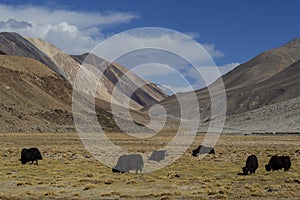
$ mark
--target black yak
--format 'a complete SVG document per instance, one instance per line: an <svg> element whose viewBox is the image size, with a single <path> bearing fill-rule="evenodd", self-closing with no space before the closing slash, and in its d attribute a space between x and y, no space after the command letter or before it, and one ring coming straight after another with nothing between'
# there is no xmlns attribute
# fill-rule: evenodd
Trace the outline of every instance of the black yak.
<svg viewBox="0 0 300 200"><path fill-rule="evenodd" d="M123 155L118 158L117 165L114 167L112 169L113 172L118 172L123 173L128 172L131 170L135 170L137 174L139 170L141 173L144 165L144 164L142 156L139 154L131 154L129 155Z"/></svg>
<svg viewBox="0 0 300 200"><path fill-rule="evenodd" d="M26 164L26 163L31 161L31 163L29 164L31 164L35 161L36 163L34 164L38 165L38 160L42 160L42 156L40 152L37 148L31 148L29 149L23 148L21 152L21 158L20 160L22 164Z"/></svg>
<svg viewBox="0 0 300 200"><path fill-rule="evenodd" d="M276 156L272 156L269 161L267 165L265 165L266 172L267 171L275 170L279 170L283 168L284 168L284 171L288 171L291 166L291 164L290 157L288 156L280 156L274 155Z"/></svg>
<svg viewBox="0 0 300 200"><path fill-rule="evenodd" d="M156 151L157 150L153 151L149 159L150 160L151 160L159 162L162 160L164 160L164 159L166 155L166 151L164 150L160 150Z"/></svg>
<svg viewBox="0 0 300 200"><path fill-rule="evenodd" d="M198 156L200 154L215 154L215 152L213 148L212 147L208 147L201 145L199 145L198 148L193 150L192 155L194 156Z"/></svg>
<svg viewBox="0 0 300 200"><path fill-rule="evenodd" d="M255 172L258 167L258 160L256 156L255 155L251 155L247 158L245 167L242 168L243 172L243 175L248 175L248 172L250 172L250 174L255 174Z"/></svg>

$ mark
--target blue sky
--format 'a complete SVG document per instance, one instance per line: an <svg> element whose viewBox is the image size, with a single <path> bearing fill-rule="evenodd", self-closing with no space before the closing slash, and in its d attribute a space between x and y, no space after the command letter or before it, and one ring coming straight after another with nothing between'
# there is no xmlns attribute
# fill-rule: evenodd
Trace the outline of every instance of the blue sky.
<svg viewBox="0 0 300 200"><path fill-rule="evenodd" d="M101 41L114 34L130 29L142 27L162 27L188 34L196 41L210 48L209 53L214 54L213 58L215 63L219 66L235 65L246 61L266 50L280 46L292 39L300 36L299 13L300 2L296 0L280 1L281 0L265 1L253 0L245 1L231 0L225 1L207 0L199 1L195 0L185 1L158 0L146 1L137 0L119 1L114 0L106 1L88 1L60 0L44 1L9 0L0 2L0 31L13 31L33 37L39 37L53 43L69 53L81 53L92 47L93 43ZM63 35L67 31L70 35Z"/></svg>

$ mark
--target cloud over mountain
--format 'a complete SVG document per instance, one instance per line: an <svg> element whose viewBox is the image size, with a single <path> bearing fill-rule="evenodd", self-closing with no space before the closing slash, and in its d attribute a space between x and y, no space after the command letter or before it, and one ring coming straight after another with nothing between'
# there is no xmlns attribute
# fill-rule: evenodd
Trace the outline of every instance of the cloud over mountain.
<svg viewBox="0 0 300 200"><path fill-rule="evenodd" d="M62 9L57 9L55 10L38 6L11 6L0 4L0 31L5 31L16 32L26 36L41 38L50 42L70 53L81 53L90 49L99 42L104 39L104 37L101 31L104 28L111 25L117 25L127 23L138 17L134 13L116 12L108 12L104 13L98 12L92 12L74 11Z"/></svg>
<svg viewBox="0 0 300 200"><path fill-rule="evenodd" d="M31 28L32 26L32 24L24 21L18 21L14 19L10 18L6 21L0 21L0 28L5 28L18 29L22 29Z"/></svg>

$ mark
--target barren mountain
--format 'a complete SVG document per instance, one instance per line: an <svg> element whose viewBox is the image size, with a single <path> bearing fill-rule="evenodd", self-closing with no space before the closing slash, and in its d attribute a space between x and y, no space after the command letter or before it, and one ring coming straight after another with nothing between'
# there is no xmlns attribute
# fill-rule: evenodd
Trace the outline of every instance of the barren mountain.
<svg viewBox="0 0 300 200"><path fill-rule="evenodd" d="M110 63L92 54L85 54L78 56L73 56L73 58L51 44L50 44L40 39L27 38L38 48L49 56L54 63L58 66L64 77L72 83L74 82L78 71L83 65L87 67L86 73L91 73L86 76L89 77L100 73L95 70L100 70L102 74L97 87L96 98L109 102L112 102L112 94L113 90L119 90L116 94L114 103L122 106L123 105L122 101L128 101L132 99L130 107L138 110L144 106L156 103L162 100L166 97L165 93L156 86L140 78L133 73L117 63ZM137 83L143 84L144 86L134 91ZM122 81L117 85L121 86L118 88L115 86L118 81ZM125 74L126 72L126 76L122 77ZM83 86L87 84L83 84ZM83 92L84 88L82 88Z"/></svg>
<svg viewBox="0 0 300 200"><path fill-rule="evenodd" d="M265 80L245 89L239 89L241 95L235 96L235 91L231 91L227 92L228 99L232 99L227 103L232 112L234 107L236 111L231 113L226 119L225 132L262 133L266 132L277 133L289 132L293 133L300 132L300 95L299 93L300 81L299 77L300 73L300 60L299 60L269 79ZM241 105L237 108L236 104Z"/></svg>
<svg viewBox="0 0 300 200"><path fill-rule="evenodd" d="M240 88L235 90L231 90L227 91L228 105L228 114L233 114L240 113L261 107L270 104L282 102L300 96L300 81L299 77L300 73L300 60L287 67L274 76L261 82L255 84L245 88Z"/></svg>
<svg viewBox="0 0 300 200"><path fill-rule="evenodd" d="M251 60L237 67L222 77L225 86L227 99L227 115L239 114L253 110L264 106L289 100L300 96L300 81L299 77L300 73L299 67L300 53L300 39L297 38L281 47L264 52ZM211 105L208 88L204 88L199 90L195 91L197 96L201 114L200 114L202 122L211 119L210 113ZM180 114L180 108L175 95L167 98L159 103L164 106L169 114L179 118ZM181 98L185 99L185 103L189 103L190 92L180 94ZM210 87L218 90L219 86L214 82ZM151 110L154 112L160 112L157 110Z"/></svg>
<svg viewBox="0 0 300 200"><path fill-rule="evenodd" d="M57 48L53 45L40 39L28 38L26 38L30 41L40 50L46 54L50 57L52 61L60 70L60 74L67 80L72 84L74 84L75 79L78 72L81 66L78 62L77 62L70 56L59 49ZM102 77L99 81L99 86L101 86L97 88L97 98L103 100L107 102L111 102L111 95L108 91L107 86L111 82L104 77ZM86 80L81 80L84 81L89 81L92 77L94 73L88 73L88 70L86 76L89 78ZM83 92L87 89L83 87L87 84L82 84L82 88L80 88ZM136 107L138 106L137 104Z"/></svg>
<svg viewBox="0 0 300 200"><path fill-rule="evenodd" d="M132 98L136 102L143 106L148 106L158 102L166 98L167 96L164 91L163 91L158 87L154 84L142 79L135 74L124 67L117 63L109 63L98 57L92 54L82 54L84 55L74 56L72 57L77 60L80 64L84 63L87 64L92 65L98 68L110 82L111 84L107 86L109 92L112 93L112 90L116 88L117 81L119 81L118 85L119 89L127 96ZM139 88L138 85L143 85ZM136 90L133 88L137 88Z"/></svg>
<svg viewBox="0 0 300 200"><path fill-rule="evenodd" d="M233 70L227 74L223 76L223 80L226 88L228 90L247 87L263 81L270 78L300 59L300 38L296 38L284 45L278 48L272 49L268 51L264 52L247 62L237 67Z"/></svg>
<svg viewBox="0 0 300 200"><path fill-rule="evenodd" d="M37 48L30 42L20 35L16 33L7 32L3 32L1 33L0 34L0 54L9 55L21 56L31 58L37 60L41 62L56 72L58 72L58 68L57 67L46 54L42 52Z"/></svg>
<svg viewBox="0 0 300 200"><path fill-rule="evenodd" d="M18 131L40 131L46 129L51 129L55 130L57 126L63 125L62 129L68 130L72 125L72 120L70 107L71 103L71 85L46 66L38 61L28 58L15 56L1 55L0 58L0 94L1 92L0 100L1 108L0 119L0 130L13 132Z"/></svg>
<svg viewBox="0 0 300 200"><path fill-rule="evenodd" d="M0 132L64 132L75 131L72 109L72 87L70 83L59 76L47 66L36 60L29 58L6 55L0 55L0 103L1 107L0 112ZM106 131L120 131L113 119L112 114L102 109L96 104L95 109L98 120L102 127ZM82 95L84 99L87 95Z"/></svg>

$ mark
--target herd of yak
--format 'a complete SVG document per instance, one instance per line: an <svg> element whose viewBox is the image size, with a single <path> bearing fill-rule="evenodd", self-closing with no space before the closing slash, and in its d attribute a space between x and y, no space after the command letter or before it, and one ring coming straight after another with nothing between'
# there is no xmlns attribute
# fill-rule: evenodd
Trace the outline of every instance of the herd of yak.
<svg viewBox="0 0 300 200"><path fill-rule="evenodd" d="M131 154L125 155L120 156L117 163L115 167L111 168L113 172L124 173L133 170L137 173L142 172L144 165L143 157L139 154ZM284 169L284 171L288 171L291 166L291 161L289 156L281 156L274 155L270 159L267 165L264 166L267 171ZM28 149L24 148L21 152L21 158L20 160L22 164L26 164L28 161L31 165L34 161L37 166L38 164L38 160L42 160L42 156L40 151L36 148L32 148ZM238 173L238 175L242 175L255 174L255 171L258 167L258 161L256 155L252 155L247 158L245 167L242 168L243 173ZM200 154L215 154L215 150L211 147L206 147L201 144L198 148L193 150L192 156L197 156ZM153 151L149 159L153 161L159 162L165 159L168 154L163 149L158 151Z"/></svg>
<svg viewBox="0 0 300 200"><path fill-rule="evenodd" d="M116 172L123 173L128 172L133 169L137 174L139 170L141 173L144 165L143 157L139 154L130 154L128 155L123 155L119 157L116 166L112 168L112 172ZM267 171L284 169L286 172L291 166L290 156L281 156L273 155L270 159L267 165L264 166ZM28 162L38 164L38 160L42 160L42 156L40 152L37 148L32 148L28 149L24 148L21 152L21 158L20 160L22 164L26 164ZM258 167L258 160L255 155L251 155L247 158L245 167L242 168L243 173L238 173L238 175L242 175L255 174L255 172ZM192 150L192 156L197 156L200 154L215 154L215 150L211 147L206 147L201 145L197 149ZM164 160L167 155L166 151L162 150L157 151L153 151L149 159L150 160L158 162Z"/></svg>

